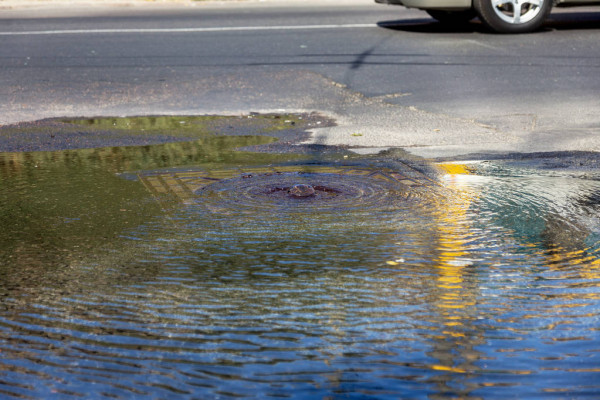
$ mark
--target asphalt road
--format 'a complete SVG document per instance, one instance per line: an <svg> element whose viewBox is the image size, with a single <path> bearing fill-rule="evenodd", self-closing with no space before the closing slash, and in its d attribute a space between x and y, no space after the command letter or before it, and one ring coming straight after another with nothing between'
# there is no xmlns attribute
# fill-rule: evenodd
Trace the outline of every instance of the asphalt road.
<svg viewBox="0 0 600 400"><path fill-rule="evenodd" d="M363 1L288 6L268 1L264 3L209 4L196 7L96 9L92 12L0 11L0 125L51 117L76 116L174 114L231 114L279 110L319 112L335 118L339 126L316 130L312 142L324 144L343 144L358 148L403 147L418 155L435 156L480 152L580 150L600 151L600 8L580 8L555 11L542 32L525 35L489 35L477 21L459 31L447 29L427 17L425 13Z"/></svg>

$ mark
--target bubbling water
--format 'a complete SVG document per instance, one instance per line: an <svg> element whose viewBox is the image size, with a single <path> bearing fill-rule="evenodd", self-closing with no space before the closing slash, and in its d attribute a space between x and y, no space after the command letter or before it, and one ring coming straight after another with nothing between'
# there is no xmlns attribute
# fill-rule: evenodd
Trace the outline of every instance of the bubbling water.
<svg viewBox="0 0 600 400"><path fill-rule="evenodd" d="M394 205L399 201L407 201L413 198L416 191L392 178L388 179L375 179L371 177L351 174L312 172L279 172L237 176L221 180L201 188L195 192L197 204L235 210L245 209L250 210L292 208L306 211L308 209L314 210L368 208L377 208Z"/></svg>
<svg viewBox="0 0 600 400"><path fill-rule="evenodd" d="M295 185L288 189L287 193L292 197L297 198L304 198L309 197L315 195L316 191L314 187L310 185L304 184L295 184Z"/></svg>

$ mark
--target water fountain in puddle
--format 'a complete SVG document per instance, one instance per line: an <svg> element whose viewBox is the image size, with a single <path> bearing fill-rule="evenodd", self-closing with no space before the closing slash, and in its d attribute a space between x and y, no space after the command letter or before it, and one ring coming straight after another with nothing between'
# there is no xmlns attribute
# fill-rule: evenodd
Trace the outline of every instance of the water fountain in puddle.
<svg viewBox="0 0 600 400"><path fill-rule="evenodd" d="M0 302L1 395L44 398L130 398L143 397L192 398L275 397L306 398L399 398L593 397L598 391L600 268L598 249L597 176L513 167L503 162L442 165L437 175L394 157L341 158L322 161L232 152L237 142L214 157L202 152L203 145L173 144L168 146L54 153L2 154L2 231Z"/></svg>

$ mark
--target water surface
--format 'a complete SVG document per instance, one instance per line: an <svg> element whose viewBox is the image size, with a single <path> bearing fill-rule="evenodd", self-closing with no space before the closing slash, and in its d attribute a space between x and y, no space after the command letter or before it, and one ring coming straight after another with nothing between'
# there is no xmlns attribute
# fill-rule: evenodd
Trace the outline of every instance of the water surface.
<svg viewBox="0 0 600 400"><path fill-rule="evenodd" d="M296 156L233 152L234 147L271 141L254 137L208 137L200 141L149 146L54 152L0 154L0 216L2 223L0 255L0 395L9 398L440 398L597 398L600 388L600 263L598 249L600 183L594 173L580 174L517 168L501 162L441 165L438 175L424 174L403 162L387 162L384 169L376 159L303 160ZM264 191L252 192L250 182L268 182L278 169L286 179L340 181L363 191L326 206L287 199L264 202ZM366 176L377 169L412 179L414 186Z"/></svg>

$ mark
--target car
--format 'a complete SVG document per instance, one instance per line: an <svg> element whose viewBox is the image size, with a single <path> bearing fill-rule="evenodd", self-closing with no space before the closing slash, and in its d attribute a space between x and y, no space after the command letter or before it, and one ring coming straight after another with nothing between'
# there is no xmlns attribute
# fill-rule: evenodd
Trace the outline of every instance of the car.
<svg viewBox="0 0 600 400"><path fill-rule="evenodd" d="M535 31L541 27L553 6L562 7L580 5L600 4L599 0L375 0L376 3L400 5L410 8L417 8L425 11L433 18L443 23L455 25L464 24L478 16L484 25L493 31L504 33L519 33Z"/></svg>

